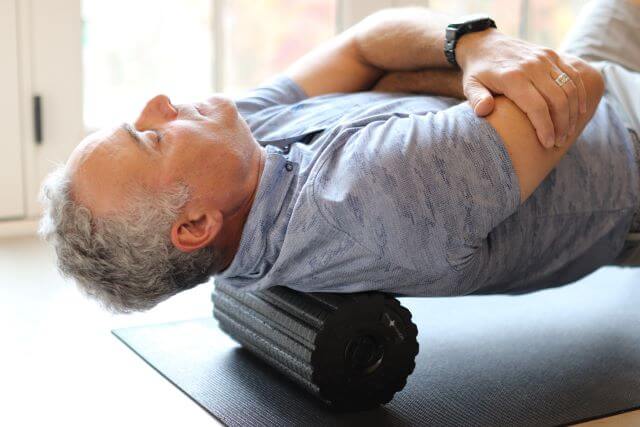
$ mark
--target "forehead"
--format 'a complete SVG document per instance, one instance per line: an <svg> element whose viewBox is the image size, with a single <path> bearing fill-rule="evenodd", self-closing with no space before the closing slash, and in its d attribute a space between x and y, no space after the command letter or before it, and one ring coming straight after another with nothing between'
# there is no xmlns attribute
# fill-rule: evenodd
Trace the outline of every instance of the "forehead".
<svg viewBox="0 0 640 427"><path fill-rule="evenodd" d="M73 195L77 202L87 207L96 215L102 214L121 209L130 192L133 183L141 181L141 176L145 171L141 152L126 131L120 127L114 127L109 129L97 132L86 137L76 148L69 159L67 166L72 182Z"/></svg>
<svg viewBox="0 0 640 427"><path fill-rule="evenodd" d="M113 152L125 137L126 133L119 127L114 127L98 131L91 134L84 138L76 147L67 161L67 167L73 174L77 170L85 165L86 161L97 155L104 154L110 151Z"/></svg>

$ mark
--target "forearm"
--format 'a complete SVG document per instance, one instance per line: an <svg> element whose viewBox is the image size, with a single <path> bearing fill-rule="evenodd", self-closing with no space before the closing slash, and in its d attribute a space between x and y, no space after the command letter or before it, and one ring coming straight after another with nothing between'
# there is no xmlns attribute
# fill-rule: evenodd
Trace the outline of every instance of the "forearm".
<svg viewBox="0 0 640 427"><path fill-rule="evenodd" d="M502 138L519 181L521 193L521 201L525 201L557 164L580 134L596 110L604 89L602 78L594 68L581 61L573 63L583 76L586 87L587 103L587 112L578 121L576 130L569 134L563 146L552 150L546 150L538 143L536 133L528 117L516 104L505 97L497 97L494 111L486 118ZM406 72L391 72L382 77L373 89L380 91L422 93L464 98L462 91L461 73L453 70L431 69Z"/></svg>
<svg viewBox="0 0 640 427"><path fill-rule="evenodd" d="M429 69L414 71L395 71L387 73L379 80L373 88L374 91L385 92L398 92L435 95L452 97L461 99L465 99L462 83L461 72L453 69L433 68Z"/></svg>
<svg viewBox="0 0 640 427"><path fill-rule="evenodd" d="M372 14L359 23L350 30L361 59L368 64L384 71L406 71L437 67L451 68L443 53L445 29L449 21L448 16L423 8L416 7L412 8L388 9Z"/></svg>
<svg viewBox="0 0 640 427"><path fill-rule="evenodd" d="M435 67L449 67L443 52L445 30L447 23L446 17L423 8L406 8L402 9L390 9L377 12L305 55L288 68L287 73L310 97L328 93L370 90L386 71L413 70Z"/></svg>
<svg viewBox="0 0 640 427"><path fill-rule="evenodd" d="M497 97L495 109L487 118L488 122L493 126L501 137L509 154L514 169L519 181L521 194L521 202L525 201L535 190L557 164L577 139L589 121L593 117L604 91L604 84L601 75L592 67L585 63L576 63L577 67L583 76L586 88L587 112L580 116L575 130L569 133L564 145L550 150L545 149L538 143L535 130L526 114L513 102L505 97Z"/></svg>
<svg viewBox="0 0 640 427"><path fill-rule="evenodd" d="M561 146L575 128L578 118L586 113L585 90L580 72L554 51L504 35L491 27L483 31L466 34L459 39L455 51L455 56L463 74L462 83L463 91L477 116L487 116L494 108L493 95L502 94L509 98L525 113L535 129L537 137L544 147ZM297 61L287 70L287 74L311 97L329 93L370 90L380 81L378 90L399 76L386 77L384 73L432 70L455 70L447 61L443 51L448 17L424 8L390 9L375 13ZM460 89L451 77L440 71L434 71L435 80L418 86L417 76L401 75L401 80L394 82L397 91L407 91L407 80L419 89L408 90L461 97ZM569 80L561 84L556 81L561 76Z"/></svg>

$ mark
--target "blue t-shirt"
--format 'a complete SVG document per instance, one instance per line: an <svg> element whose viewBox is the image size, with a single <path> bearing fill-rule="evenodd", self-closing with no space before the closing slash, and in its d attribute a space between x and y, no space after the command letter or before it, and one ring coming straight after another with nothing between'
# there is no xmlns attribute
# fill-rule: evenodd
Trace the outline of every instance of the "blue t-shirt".
<svg viewBox="0 0 640 427"><path fill-rule="evenodd" d="M265 168L233 263L215 279L250 291L281 285L304 291L353 292L376 290L415 296L447 296L480 293L524 292L571 282L612 261L620 251L639 200L639 180L633 144L619 118L607 102L603 100L583 134L525 204L520 204L518 180L500 136L486 120L477 117L467 104L451 98L370 92L326 95L309 99L291 79L280 77L235 102L259 143L268 146Z"/></svg>

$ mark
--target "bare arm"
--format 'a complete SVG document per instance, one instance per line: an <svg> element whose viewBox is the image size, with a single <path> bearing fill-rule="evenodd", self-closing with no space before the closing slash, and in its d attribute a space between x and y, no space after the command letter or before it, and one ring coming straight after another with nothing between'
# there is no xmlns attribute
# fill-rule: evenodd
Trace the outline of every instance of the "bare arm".
<svg viewBox="0 0 640 427"><path fill-rule="evenodd" d="M586 113L585 92L581 73L551 50L506 36L492 29L466 35L459 40L456 54L463 72L463 90L478 116L485 116L493 110L493 94L503 94L514 101L527 115L535 127L539 140L548 148L556 144L562 144L568 133L575 127L579 115ZM333 39L307 54L288 69L287 74L311 96L334 92L348 92L368 90L388 71L412 71L430 68L452 69L443 55L444 35L448 17L423 8L387 9L375 13ZM561 88L553 80L564 71L572 80Z"/></svg>
<svg viewBox="0 0 640 427"><path fill-rule="evenodd" d="M287 70L287 74L302 87L309 96L335 92L352 92L369 90L386 71L415 70L436 67L452 68L448 63L443 53L444 31L449 18L425 8L411 8L409 9L389 9L372 14L354 26L305 55Z"/></svg>
<svg viewBox="0 0 640 427"><path fill-rule="evenodd" d="M502 96L496 98L494 111L486 118L500 135L509 154L520 184L522 203L527 199L555 166L575 141L593 115L601 98L604 88L602 77L594 68L578 58L566 56L565 59L581 72L586 89L587 113L581 116L574 131L568 135L565 146L550 150L544 149L537 141L537 135L526 114L513 102ZM374 89L379 91L425 93L460 98L464 98L462 87L462 75L452 70L421 70L408 72L392 72L381 78Z"/></svg>
<svg viewBox="0 0 640 427"><path fill-rule="evenodd" d="M469 80L472 87L477 87L478 75L509 88L513 92L503 91L507 97L497 97L487 118L502 138L509 153L520 184L522 201L526 200L559 161L592 117L603 93L603 82L598 72L579 59L559 55L552 51L503 36L493 29L462 37L458 54L463 73L456 73L448 64L441 51L446 18L424 9L413 8L378 12L306 56L289 69L289 74L311 96L334 91L346 92L364 90L378 82L377 89L402 86L401 91L418 87L420 91L459 97L465 94L469 97ZM577 90L575 84L571 90L576 105L569 105L571 96L555 83L548 73L549 58L556 59L571 69L573 76L578 75L582 91L583 113L577 114ZM540 122L549 121L550 109L553 116L565 112L563 120L566 134L560 136L559 148L545 149L538 141L548 139L548 126L540 126ZM535 84L546 84L548 91L537 91ZM575 123L569 123L568 110L573 111ZM469 68L479 73L469 75ZM540 77L540 83L531 76Z"/></svg>
<svg viewBox="0 0 640 427"><path fill-rule="evenodd" d="M580 116L574 130L568 134L564 145L550 150L544 149L537 141L536 131L525 113L513 102L505 97L497 97L494 111L486 118L500 135L510 156L514 168L520 184L521 202L525 201L534 191L557 164L581 133L594 114L604 91L604 82L599 72L585 62L578 60L573 63L582 73L586 91L586 97L587 109L586 114Z"/></svg>
<svg viewBox="0 0 640 427"><path fill-rule="evenodd" d="M439 66L450 67L442 53L444 30L447 24L447 17L423 8L389 9L372 14L359 23L310 52L297 61L287 70L287 74L302 87L309 96L313 96L336 92L356 92L370 89L373 85L386 71L401 70L413 70Z"/></svg>
<svg viewBox="0 0 640 427"><path fill-rule="evenodd" d="M456 70L435 68L415 71L395 71L387 73L378 80L372 90L382 92L399 92L453 97L460 99L465 99L462 83L462 73Z"/></svg>

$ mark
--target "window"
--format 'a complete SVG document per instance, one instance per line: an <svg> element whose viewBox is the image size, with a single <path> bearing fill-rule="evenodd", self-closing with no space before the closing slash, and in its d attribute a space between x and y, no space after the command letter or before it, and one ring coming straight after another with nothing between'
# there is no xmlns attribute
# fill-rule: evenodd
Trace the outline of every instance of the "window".
<svg viewBox="0 0 640 427"><path fill-rule="evenodd" d="M533 42L555 48L559 47L564 37L572 26L579 11L589 0L564 0L560 1L556 0L521 0L528 4L528 17L527 15L524 37Z"/></svg>
<svg viewBox="0 0 640 427"><path fill-rule="evenodd" d="M223 89L227 92L236 93L255 86L265 79L276 74L312 48L335 34L335 17L336 5L334 0L232 0L225 3L223 22L224 26Z"/></svg>
<svg viewBox="0 0 640 427"><path fill-rule="evenodd" d="M350 0L186 0L83 0L84 123L87 128L96 128L115 122L134 118L149 98L163 92L175 102L200 98L213 91L237 94L280 72L294 60L336 32L337 9L354 21L373 11L373 7L384 7L410 3L404 0L379 0L374 3ZM556 48L575 19L576 12L587 0L416 0L416 4L426 5L452 15L486 12L495 18L501 31Z"/></svg>
<svg viewBox="0 0 640 427"><path fill-rule="evenodd" d="M453 15L461 15L471 13L486 12L495 19L500 30L507 34L529 40L533 42L558 49L564 37L571 27L579 10L589 0L429 0L429 6L436 10Z"/></svg>
<svg viewBox="0 0 640 427"><path fill-rule="evenodd" d="M84 0L83 6L84 121L86 127L96 128L118 121L134 118L149 98L162 92L174 98L186 98L201 97L212 90L213 74L212 54L213 48L212 20L213 20L211 0L111 0L107 2L98 0Z"/></svg>
<svg viewBox="0 0 640 427"><path fill-rule="evenodd" d="M216 90L234 93L244 91L282 70L296 58L317 44L335 33L336 0L112 0L108 2L97 0L83 0L84 121L87 128L98 128L115 122L135 118L147 100L159 93L167 94L175 102L200 98ZM222 50L216 55L216 47Z"/></svg>

